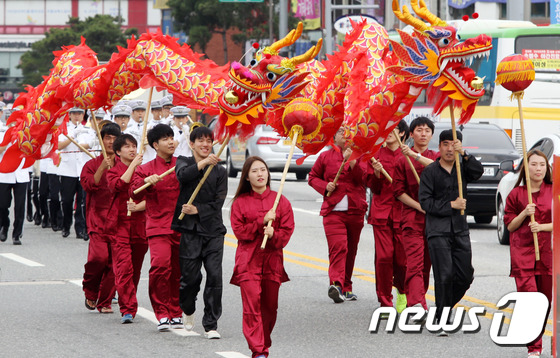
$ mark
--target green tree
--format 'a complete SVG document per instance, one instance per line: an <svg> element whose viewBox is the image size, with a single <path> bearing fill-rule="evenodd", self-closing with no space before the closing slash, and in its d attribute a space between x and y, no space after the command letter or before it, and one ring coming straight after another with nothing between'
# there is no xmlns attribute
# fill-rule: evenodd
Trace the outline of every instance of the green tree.
<svg viewBox="0 0 560 358"><path fill-rule="evenodd" d="M267 12L267 5L263 3L250 2L246 3L237 3L219 2L219 0L168 0L168 5L171 9L175 24L185 32L189 37L189 45L198 44L204 52L211 37L206 34L220 34L223 40L224 62L228 62L228 54L226 33L228 29L236 28L243 32L249 29L249 26L268 21ZM207 31L202 30L202 27L206 27Z"/></svg>
<svg viewBox="0 0 560 358"><path fill-rule="evenodd" d="M23 84L29 84L35 87L43 81L43 76L47 76L51 68L54 57L53 51L60 50L62 46L79 45L82 36L86 39L86 43L92 50L96 52L99 61L108 61L113 53L117 51L117 46L127 47L126 40L133 34L137 34L137 29L130 29L125 32L122 31L119 25L118 18L107 15L97 15L94 17L89 17L83 21L77 18L70 18L68 22L69 27L62 29L51 29L45 33L45 38L32 44L31 50L23 54L18 67L22 69L23 77Z"/></svg>

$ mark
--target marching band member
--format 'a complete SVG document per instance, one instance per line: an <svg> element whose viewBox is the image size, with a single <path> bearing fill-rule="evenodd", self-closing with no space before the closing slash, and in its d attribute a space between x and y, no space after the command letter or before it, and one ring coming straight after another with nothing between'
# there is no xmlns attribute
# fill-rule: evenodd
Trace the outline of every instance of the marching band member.
<svg viewBox="0 0 560 358"><path fill-rule="evenodd" d="M519 171L520 174L514 188L507 197L505 209L504 222L510 234L511 271L510 276L514 278L518 292L541 292L548 298L549 308L552 301L552 257L551 234L553 229L552 218L552 199L553 195L551 167L545 154L538 150L532 150L526 155L529 169L529 178L533 203L528 205L527 181L525 177L523 163ZM542 336L544 328L542 333L533 341L527 344L529 357L539 357L542 352ZM540 260L536 262L533 233L537 233L540 256ZM534 214L535 222L531 223L530 216Z"/></svg>
<svg viewBox="0 0 560 358"><path fill-rule="evenodd" d="M181 274L179 263L179 247L180 237L179 233L171 229L171 223L174 216L174 207L168 203L176 203L179 195L179 184L174 172L163 178L158 177L176 165L177 158L173 156L176 146L173 136L173 130L168 125L158 124L147 133L148 144L157 151L157 155L155 159L138 167L133 177L129 193L133 199L137 197L132 192L146 183L153 184L138 195L138 199L146 199L146 233L150 250L151 264L149 275L149 297L158 322L158 331L167 331L171 328L184 328L182 320L182 311L179 305L179 282Z"/></svg>
<svg viewBox="0 0 560 358"><path fill-rule="evenodd" d="M434 123L426 117L417 117L410 123L410 134L414 141L414 145L412 149L403 144L401 148L403 155L398 159L394 173L394 196L403 203L401 214L402 241L406 256L407 268L405 282L407 293L407 307L420 306L426 310L427 308L425 296L429 283L429 276L431 265L426 239L425 228L425 213L418 200L418 191L419 185L405 156L411 157L416 172L420 175L426 166L438 157L438 153L428 149L428 145L434 130Z"/></svg>
<svg viewBox="0 0 560 358"><path fill-rule="evenodd" d="M172 115L170 111L173 107L173 103L172 102L173 98L172 95L168 95L159 100L162 106L162 118L161 120L166 124L170 124L172 120Z"/></svg>
<svg viewBox="0 0 560 358"><path fill-rule="evenodd" d="M346 138L344 134L344 129L340 128L334 136L334 147L327 151L320 154L309 175L309 185L324 197L320 213L323 218L323 225L329 249L329 276L330 284L327 295L336 303L341 303L347 300L357 300L357 296L352 291L352 274L360 236L364 223L364 216L367 209L365 185L364 181L366 168L364 163L359 163L355 160L349 162L343 170L336 185L333 182L344 158L349 158L352 152L351 148L346 148ZM331 196L326 195L331 192Z"/></svg>
<svg viewBox="0 0 560 358"><path fill-rule="evenodd" d="M111 123L104 126L101 130L101 137L107 153L107 160L101 155L87 162L81 173L81 182L87 194L86 198L89 244L87 261L84 267L84 273L82 286L85 294L85 307L91 310L97 308L100 313L112 313L111 302L115 292L115 280L112 266L111 247L111 238L108 232L107 220L112 199L112 193L108 187L107 176L107 170L115 165L115 154L113 150L113 142L121 133L118 125Z"/></svg>
<svg viewBox="0 0 560 358"><path fill-rule="evenodd" d="M373 226L375 253L374 260L376 276L376 294L381 307L393 307L392 285L396 287L397 293L396 308L399 313L406 308L406 288L405 284L406 266L406 258L402 241L402 232L400 226L402 203L395 198L393 184L386 179L381 173L382 168L393 178L396 164L398 160L402 155L397 138L391 132L387 137L385 146L378 151L375 161L368 165L367 177L368 181L367 186L371 189L373 197L368 217L368 223ZM398 124L397 131L403 143L408 136L408 125L402 120Z"/></svg>
<svg viewBox="0 0 560 358"><path fill-rule="evenodd" d="M129 132L129 122L132 128L133 123L130 123L130 119L132 112L131 107L125 104L116 104L112 109L113 121L119 125L122 133L133 134Z"/></svg>
<svg viewBox="0 0 560 358"><path fill-rule="evenodd" d="M113 194L113 199L109 210L112 214L107 218L112 239L111 246L116 287L121 315L122 324L132 323L137 312L138 304L136 296L143 260L148 248L145 227L145 201L137 202L129 201L129 189L131 180L135 170L142 161L142 155L136 153L137 143L134 137L129 134L124 134L116 138L113 144L113 149L118 158L114 167L107 172L107 179L108 185ZM126 214L130 211L131 215Z"/></svg>
<svg viewBox="0 0 560 358"><path fill-rule="evenodd" d="M180 304L182 309L186 316L185 325L186 330L192 330L194 326L194 314L196 307L196 298L199 291L202 278L201 268L203 263L207 274L205 287L203 296L205 305L202 323L208 339L217 339L222 338L217 331L217 322L221 315L222 309L222 264L224 237L226 230L222 218L222 207L227 194L227 176L224 167L218 166L213 168L192 204L186 204L203 176L209 165L216 165L220 159L212 153L213 134L211 130L203 125L193 130L190 135L190 142L193 152L193 156L187 157L181 156L177 159L176 172L177 179L180 184L180 192L173 218L172 229L181 232L181 244L179 254L181 269ZM182 220L177 219L182 212L186 214Z"/></svg>
<svg viewBox="0 0 560 358"><path fill-rule="evenodd" d="M188 122L190 118L188 114L190 110L184 106L178 106L171 108L171 111L173 118L171 126L174 132L174 138L178 143L177 148L174 155L177 157L181 155L187 157L192 155L192 153L189 144L189 122Z"/></svg>
<svg viewBox="0 0 560 358"><path fill-rule="evenodd" d="M283 248L287 245L294 230L294 219L291 204L283 195L276 210L272 210L277 193L270 190L270 173L266 164L261 158L253 156L246 159L242 172L238 188L234 196L231 211L231 225L238 242L235 261L235 265L231 283L240 286L243 305L243 333L252 352L252 357L261 358L267 357L271 342L271 334L277 318L278 298L280 284L289 280L283 265ZM260 247L265 233L268 237L267 245L263 251ZM268 220L273 220L272 226L267 228Z"/></svg>

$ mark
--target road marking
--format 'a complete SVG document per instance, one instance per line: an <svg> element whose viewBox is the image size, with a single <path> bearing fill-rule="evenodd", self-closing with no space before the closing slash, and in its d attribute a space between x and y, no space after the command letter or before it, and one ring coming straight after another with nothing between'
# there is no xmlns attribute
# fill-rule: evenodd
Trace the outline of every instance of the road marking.
<svg viewBox="0 0 560 358"><path fill-rule="evenodd" d="M216 354L226 358L251 358L247 356L238 352L216 352Z"/></svg>
<svg viewBox="0 0 560 358"><path fill-rule="evenodd" d="M0 254L0 256L2 256L6 258L17 262L31 267L40 267L44 266L44 265L31 260L29 260L18 255L11 253L2 253L4 254Z"/></svg>
<svg viewBox="0 0 560 358"><path fill-rule="evenodd" d="M66 282L64 281L32 281L30 282L0 282L0 286L12 286L31 285L49 285L66 284Z"/></svg>
<svg viewBox="0 0 560 358"><path fill-rule="evenodd" d="M304 209L296 208L292 208L293 211L298 212L309 214L317 216L319 215L319 211L313 211Z"/></svg>

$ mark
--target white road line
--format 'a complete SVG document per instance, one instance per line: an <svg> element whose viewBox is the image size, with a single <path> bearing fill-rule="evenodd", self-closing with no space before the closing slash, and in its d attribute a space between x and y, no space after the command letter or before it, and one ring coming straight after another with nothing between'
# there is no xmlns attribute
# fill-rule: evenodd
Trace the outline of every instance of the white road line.
<svg viewBox="0 0 560 358"><path fill-rule="evenodd" d="M243 354L236 352L216 352L216 354L226 358L251 358Z"/></svg>
<svg viewBox="0 0 560 358"><path fill-rule="evenodd" d="M68 282L76 285L80 287L82 287L82 280L78 279L76 280L68 280Z"/></svg>
<svg viewBox="0 0 560 358"><path fill-rule="evenodd" d="M6 258L17 262L31 267L40 267L44 266L44 265L31 260L29 260L18 255L11 253L2 253L4 254L0 254L0 256L2 256Z"/></svg>
<svg viewBox="0 0 560 358"><path fill-rule="evenodd" d="M304 209L296 208L292 208L293 211L298 212L309 214L317 216L319 215L319 212L317 211L313 211Z"/></svg>
<svg viewBox="0 0 560 358"><path fill-rule="evenodd" d="M141 307L138 307L137 314L137 316L139 316L150 321L156 325L159 323L154 313L151 311ZM200 334L193 331L188 331L184 329L171 329L170 331L178 335L183 336L200 336ZM156 327L153 328L156 329Z"/></svg>
<svg viewBox="0 0 560 358"><path fill-rule="evenodd" d="M62 281L32 281L30 282L0 282L0 286L12 286L31 285L49 285L66 284L66 282Z"/></svg>

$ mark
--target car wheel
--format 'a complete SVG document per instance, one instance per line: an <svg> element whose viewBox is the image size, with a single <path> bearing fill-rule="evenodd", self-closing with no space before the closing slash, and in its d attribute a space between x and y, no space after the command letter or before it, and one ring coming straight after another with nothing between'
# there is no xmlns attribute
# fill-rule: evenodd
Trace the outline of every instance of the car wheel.
<svg viewBox="0 0 560 358"><path fill-rule="evenodd" d="M231 156L230 157L229 152L227 152L226 161L226 167L228 176L232 178L236 178L237 176L238 170L233 167Z"/></svg>
<svg viewBox="0 0 560 358"><path fill-rule="evenodd" d="M299 171L295 173L296 175L297 180L305 180L307 176L308 172L306 171Z"/></svg>
<svg viewBox="0 0 560 358"><path fill-rule="evenodd" d="M504 222L504 217L505 207L503 202L500 197L498 199L497 222L497 231L499 243L503 245L509 245L509 232Z"/></svg>
<svg viewBox="0 0 560 358"><path fill-rule="evenodd" d="M492 222L493 217L492 215L489 215L485 216L474 216L475 222L478 224L488 224Z"/></svg>

